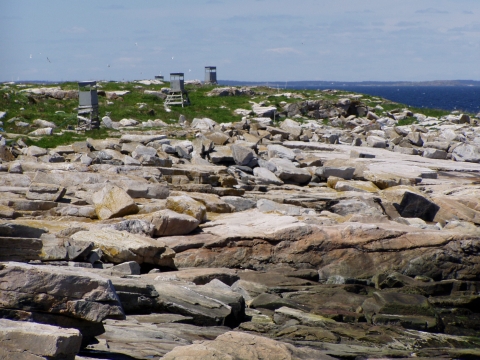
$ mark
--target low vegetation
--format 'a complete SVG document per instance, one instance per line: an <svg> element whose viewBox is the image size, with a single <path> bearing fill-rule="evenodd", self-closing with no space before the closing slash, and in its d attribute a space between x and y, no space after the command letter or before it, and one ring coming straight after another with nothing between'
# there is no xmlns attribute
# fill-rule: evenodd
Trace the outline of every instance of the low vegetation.
<svg viewBox="0 0 480 360"><path fill-rule="evenodd" d="M145 85L137 82L99 82L99 108L100 118L107 115L114 121L119 121L125 118L142 122L159 119L169 124L175 124L182 114L188 122L196 118L210 118L220 123L241 121L242 116L233 111L238 108L251 110L253 102L276 107L280 110L286 103L299 102L305 100L322 100L333 104L340 98L352 93L343 91L327 92L319 90L288 90L266 87L255 87L255 96L206 96L216 86L185 85L192 105L184 107L172 106L166 110L162 97L143 93L147 90L159 92L168 87L169 83ZM50 147L90 138L99 138L120 136L118 131L103 129L99 131L76 132L78 99L74 98L59 100L49 97L40 96L29 93L27 89L45 87L55 87L65 90L78 90L77 82L66 82L57 84L4 84L0 88L0 111L7 111L7 115L2 119L4 124L0 126L6 133L17 134L28 143L43 147ZM373 96L363 95L360 101L381 116L388 111L405 108L406 106ZM35 129L30 125L37 119L51 121L57 126L54 131L55 136L40 139L28 138L28 133ZM438 117L449 114L447 110L409 108L413 113L419 112L429 116ZM128 91L128 93L113 100L108 100L104 93L110 91ZM408 118L400 121L399 125L407 125L416 122L415 118ZM329 120L325 119L322 124L329 125ZM291 92L296 96L287 96ZM382 107L376 109L377 104Z"/></svg>

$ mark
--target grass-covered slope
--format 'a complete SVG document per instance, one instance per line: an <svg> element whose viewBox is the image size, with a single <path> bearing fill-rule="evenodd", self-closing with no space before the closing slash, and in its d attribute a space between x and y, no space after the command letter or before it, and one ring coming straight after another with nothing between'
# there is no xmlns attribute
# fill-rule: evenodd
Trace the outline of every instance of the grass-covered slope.
<svg viewBox="0 0 480 360"><path fill-rule="evenodd" d="M310 100L321 100L328 104L334 104L348 92L338 91L334 93L312 90L287 90L292 96L285 95L275 88L263 87L254 87L254 95L220 96L206 96L216 86L186 85L191 102L190 107L172 106L166 110L162 97L150 94L144 94L146 90L159 92L169 86L168 82L162 85L156 84L145 85L138 82L99 82L99 108L100 118L107 115L114 121L119 121L125 118L144 122L150 120L160 119L169 124L175 125L181 114L190 122L195 118L209 117L219 123L241 121L242 116L233 111L238 108L251 110L253 103L275 106L279 111L288 103ZM11 137L22 137L26 143L48 148L81 140L88 138L100 138L120 136L118 131L103 129L78 133L73 130L77 123L77 114L78 98L70 96L60 100L52 97L35 94L28 90L42 88L56 88L66 91L78 90L78 85L74 81L56 84L43 85L35 84L20 84L6 83L0 86L0 111L7 111L0 126ZM406 106L364 94L360 101L381 116L385 112ZM53 122L56 126L53 136L48 136L41 138L29 138L28 134L35 129L33 122L38 119ZM409 108L413 112L420 112L428 116L438 117L449 113L445 111ZM108 99L105 92L128 91L128 93L115 99ZM415 118L402 119L402 124L409 124L415 122ZM380 104L383 110L374 108ZM328 125L328 118L323 121Z"/></svg>

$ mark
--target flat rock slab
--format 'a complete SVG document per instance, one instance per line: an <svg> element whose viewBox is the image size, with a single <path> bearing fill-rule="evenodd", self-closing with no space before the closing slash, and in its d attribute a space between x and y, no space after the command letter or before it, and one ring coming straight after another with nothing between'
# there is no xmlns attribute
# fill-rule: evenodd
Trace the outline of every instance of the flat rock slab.
<svg viewBox="0 0 480 360"><path fill-rule="evenodd" d="M74 360L76 355L80 349L82 338L78 330L61 328L55 326L45 325L29 322L18 322L4 319L0 319L0 358L5 360L38 359L43 359L47 357L52 360Z"/></svg>
<svg viewBox="0 0 480 360"><path fill-rule="evenodd" d="M165 323L159 323L154 320L141 319L149 316L145 316L129 316L126 321L114 321L108 320L105 324L105 333L98 337L98 343L89 346L90 351L100 351L106 354L111 353L113 359L116 354L122 354L132 358L145 360L156 359L168 353L178 346L185 346L201 340L213 340L218 336L230 330L228 327L216 326L196 326L187 324Z"/></svg>
<svg viewBox="0 0 480 360"><path fill-rule="evenodd" d="M239 360L243 359L256 360L279 360L302 359L331 360L335 359L327 355L322 351L308 348L296 347L292 345L274 340L265 337L239 332L231 331L219 336L214 341L202 341L192 345L177 347L163 357L162 360L176 360L192 358L205 359L224 359Z"/></svg>
<svg viewBox="0 0 480 360"><path fill-rule="evenodd" d="M77 270L46 265L38 266L11 262L9 263L0 263L0 307L5 308L52 313L87 320L93 322L100 322L106 318L124 318L124 313L114 289L110 281L100 276L90 273L80 274Z"/></svg>
<svg viewBox="0 0 480 360"><path fill-rule="evenodd" d="M478 255L474 253L464 254L467 246L480 247L480 235L455 231L420 229L390 221L371 223L347 222L335 225L323 226L303 222L294 217L249 210L237 213L219 215L215 220L201 226L203 232L189 236L166 239L167 243L175 248L177 252L175 262L178 267L249 267L259 270L282 264L295 264L295 266L315 267L319 269L321 278L327 280L329 276L337 275L356 278L365 278L391 268L392 264L398 265L411 276L428 274L435 278L446 278L461 273L465 276L476 276L476 271L473 265L478 261ZM455 258L460 256L465 259L460 265L454 261L438 262L435 256L439 251Z"/></svg>

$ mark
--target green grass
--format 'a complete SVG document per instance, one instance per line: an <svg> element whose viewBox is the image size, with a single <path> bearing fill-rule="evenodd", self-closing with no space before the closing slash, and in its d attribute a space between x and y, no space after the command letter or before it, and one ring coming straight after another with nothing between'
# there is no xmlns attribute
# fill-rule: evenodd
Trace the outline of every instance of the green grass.
<svg viewBox="0 0 480 360"><path fill-rule="evenodd" d="M257 87L253 88L256 94L252 96L207 97L207 93L216 86L185 85L191 101L191 106L171 106L168 113L164 107L164 101L157 96L144 94L144 89L159 91L170 86L168 82L161 85L144 85L134 82L98 82L99 90L108 91L130 91L126 95L114 100L108 100L103 96L99 96L99 112L100 118L108 114L113 121L119 121L125 118L131 118L141 122L149 120L160 119L171 124L176 124L181 114L190 122L195 118L209 117L219 123L236 122L241 120L242 116L234 113L235 109L239 108L251 110L253 101L257 103L264 101L269 105L273 105L281 110L281 102L290 103L301 102L307 100L321 100L327 108L333 106L341 98L353 92L339 91L332 93L314 90L288 90L265 87ZM78 99L71 99L59 100L34 96L21 91L28 88L49 87L59 87L64 90L78 90L78 85L75 81L56 84L43 85L35 84L29 84L25 87L14 85L5 86L0 84L0 111L7 111L7 115L3 120L3 127L6 132L16 134L24 139L30 144L50 148L76 141L84 140L88 137L101 139L110 136L116 136L115 132L103 130L99 130L82 133L62 132L69 126L75 127L77 123L77 113ZM22 121L30 124L37 119L41 119L53 122L57 125L53 135L39 140L31 139L27 140L27 134L36 129L32 127L22 127L16 126L15 122ZM376 111L380 116L384 112L396 109L408 108L415 113L422 113L428 116L439 117L449 114L449 111L409 107L405 105L382 99L381 105L384 110ZM378 104L375 96L364 95L359 101L373 108ZM275 95L287 92L301 94L305 99ZM417 121L413 117L399 121L399 125L408 125ZM139 109L139 103L146 104L145 108ZM328 125L330 120L324 119L322 123ZM14 123L7 121L15 117ZM108 106L109 101L113 102Z"/></svg>
<svg viewBox="0 0 480 360"><path fill-rule="evenodd" d="M417 123L418 123L417 119L413 117L408 117L405 119L400 120L397 122L397 126L411 125Z"/></svg>
<svg viewBox="0 0 480 360"><path fill-rule="evenodd" d="M102 129L96 130L92 130L78 133L76 132L65 132L60 135L46 136L38 140L34 140L30 138L25 138L25 142L28 146L33 145L43 148L54 148L61 145L65 145L80 141L84 141L88 138L97 139L104 139L110 137L114 137L115 134L113 134L106 129Z"/></svg>

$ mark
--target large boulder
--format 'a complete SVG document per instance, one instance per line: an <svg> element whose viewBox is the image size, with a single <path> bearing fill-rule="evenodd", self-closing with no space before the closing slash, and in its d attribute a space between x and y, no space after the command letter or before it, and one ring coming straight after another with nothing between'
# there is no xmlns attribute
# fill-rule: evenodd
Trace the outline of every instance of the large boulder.
<svg viewBox="0 0 480 360"><path fill-rule="evenodd" d="M38 360L42 359L59 360L74 360L76 355L80 349L82 337L78 330L61 328L55 326L45 325L29 322L17 321L13 321L5 319L0 319L0 358L6 360Z"/></svg>
<svg viewBox="0 0 480 360"><path fill-rule="evenodd" d="M236 164L238 165L254 167L257 163L257 156L255 152L251 149L247 147L241 145L233 144L231 147L233 158Z"/></svg>
<svg viewBox="0 0 480 360"><path fill-rule="evenodd" d="M135 261L140 264L146 263L151 265L173 267L173 258L176 254L161 241L144 236L129 233L125 231L119 231L112 229L105 228L100 230L88 231L78 231L70 237L74 241L92 242L95 248L101 249L103 254L104 259L115 264L131 261Z"/></svg>
<svg viewBox="0 0 480 360"><path fill-rule="evenodd" d="M198 227L200 221L192 216L180 213L167 209L143 215L136 215L134 217L149 221L154 227L153 236L163 236L184 235L190 233Z"/></svg>
<svg viewBox="0 0 480 360"><path fill-rule="evenodd" d="M259 185L282 185L283 181L280 179L272 172L266 168L261 167L257 167L253 169L253 172L255 176L255 182Z"/></svg>
<svg viewBox="0 0 480 360"><path fill-rule="evenodd" d="M50 184L32 183L29 188L26 194L26 198L30 200L34 200L53 201L55 202L60 200L64 196L66 192L65 188L54 184Z"/></svg>
<svg viewBox="0 0 480 360"><path fill-rule="evenodd" d="M281 145L268 145L267 150L268 148L268 155L270 159L275 158L284 158L290 160L294 160L295 158L295 154L292 150Z"/></svg>
<svg viewBox="0 0 480 360"><path fill-rule="evenodd" d="M286 131L290 134L289 138L296 140L298 139L302 132L302 127L301 129L300 124L295 121L290 119L286 119L281 123L280 128Z"/></svg>
<svg viewBox="0 0 480 360"><path fill-rule="evenodd" d="M92 201L95 206L95 210L99 219L104 220L136 213L139 211L138 207L130 196L126 192L126 191L117 186L108 183L103 189L97 192L92 195Z"/></svg>
<svg viewBox="0 0 480 360"><path fill-rule="evenodd" d="M277 169L275 175L279 178L284 181L302 184L308 183L311 179L312 176L309 171L303 168L296 167L293 162L287 159L283 158L272 158L270 161L276 165Z"/></svg>
<svg viewBox="0 0 480 360"><path fill-rule="evenodd" d="M480 163L480 147L469 144L462 144L454 148L452 155L452 156L455 161L462 161L469 162Z"/></svg>
<svg viewBox="0 0 480 360"><path fill-rule="evenodd" d="M219 336L214 341L203 341L187 346L178 346L164 356L162 360L178 360L191 358L240 360L245 359L254 360L303 359L331 360L335 359L327 355L322 351L304 347L296 347L290 344L263 337L242 332L231 331Z"/></svg>
<svg viewBox="0 0 480 360"><path fill-rule="evenodd" d="M402 217L411 218L420 218L426 221L433 221L440 207L436 204L425 197L419 194L410 191L406 191L404 194L400 204L394 203L394 205L398 212Z"/></svg>
<svg viewBox="0 0 480 360"><path fill-rule="evenodd" d="M39 312L57 314L98 323L107 318L124 319L124 314L115 290L110 281L98 275L89 273L80 273L74 269L67 269L48 265L40 266L12 262L10 263L0 263L0 307L4 308Z"/></svg>
<svg viewBox="0 0 480 360"><path fill-rule="evenodd" d="M171 196L167 199L166 206L169 209L175 211L175 212L192 216L201 222L206 221L206 207L201 203L195 200L190 197L185 195L179 196Z"/></svg>

